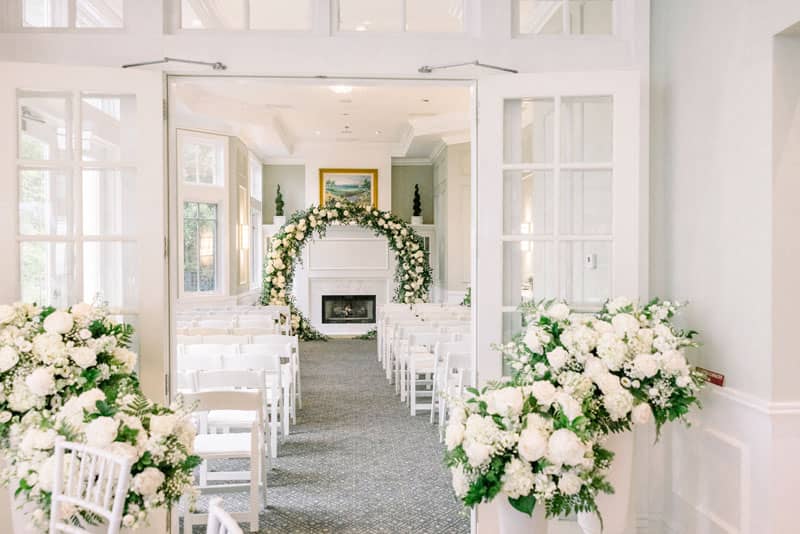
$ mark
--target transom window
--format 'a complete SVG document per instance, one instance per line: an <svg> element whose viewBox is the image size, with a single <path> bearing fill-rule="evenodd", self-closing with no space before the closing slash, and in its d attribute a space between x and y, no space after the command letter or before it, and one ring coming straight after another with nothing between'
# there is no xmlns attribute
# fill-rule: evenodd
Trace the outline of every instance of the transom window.
<svg viewBox="0 0 800 534"><path fill-rule="evenodd" d="M123 0L21 0L21 27L26 28L78 28L82 29L103 28L122 28L124 24Z"/></svg>
<svg viewBox="0 0 800 534"><path fill-rule="evenodd" d="M335 4L337 16L337 29L343 32L421 32L456 33L464 31L464 0L337 0Z"/></svg>
<svg viewBox="0 0 800 534"><path fill-rule="evenodd" d="M556 34L571 35L608 35L614 32L613 15L613 0L514 0L515 10L515 32L519 35Z"/></svg>
<svg viewBox="0 0 800 534"><path fill-rule="evenodd" d="M311 29L312 17L311 0L181 0L181 29L266 30L306 31Z"/></svg>

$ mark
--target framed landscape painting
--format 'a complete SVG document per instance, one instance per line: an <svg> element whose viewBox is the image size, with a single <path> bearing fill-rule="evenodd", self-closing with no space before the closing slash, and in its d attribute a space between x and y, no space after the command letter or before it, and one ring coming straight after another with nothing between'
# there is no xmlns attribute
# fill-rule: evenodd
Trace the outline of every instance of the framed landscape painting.
<svg viewBox="0 0 800 534"><path fill-rule="evenodd" d="M320 205L324 205L338 201L348 201L367 208L372 207L377 209L377 187L378 173L377 169L319 169L320 187Z"/></svg>

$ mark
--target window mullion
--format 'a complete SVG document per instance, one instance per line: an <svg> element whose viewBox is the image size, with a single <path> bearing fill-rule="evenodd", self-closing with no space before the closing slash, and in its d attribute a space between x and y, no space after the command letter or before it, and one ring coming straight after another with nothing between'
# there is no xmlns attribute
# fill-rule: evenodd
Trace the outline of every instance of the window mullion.
<svg viewBox="0 0 800 534"><path fill-rule="evenodd" d="M407 32L407 11L408 7L407 4L407 0L400 0L402 5L401 16L401 30L403 33Z"/></svg>
<svg viewBox="0 0 800 534"><path fill-rule="evenodd" d="M571 33L570 28L570 23L569 0L562 0L562 32L564 35L568 35Z"/></svg>
<svg viewBox="0 0 800 534"><path fill-rule="evenodd" d="M561 257L559 234L560 232L560 182L561 138L561 95L556 95L554 101L554 112L553 141L554 145L553 194L553 253L555 264L555 269L557 298L564 298L565 296L562 288Z"/></svg>
<svg viewBox="0 0 800 534"><path fill-rule="evenodd" d="M74 263L75 267L73 289L71 296L73 302L83 301L83 284L84 253L83 226L83 186L82 163L83 140L81 124L82 120L81 99L80 93L76 92L72 96L72 116L73 120L72 131L72 152L73 196L73 233L75 240L73 245ZM71 0L73 8L75 0Z"/></svg>
<svg viewBox="0 0 800 534"><path fill-rule="evenodd" d="M67 27L72 29L77 27L77 0L68 0L68 8L67 17L68 15L67 23Z"/></svg>

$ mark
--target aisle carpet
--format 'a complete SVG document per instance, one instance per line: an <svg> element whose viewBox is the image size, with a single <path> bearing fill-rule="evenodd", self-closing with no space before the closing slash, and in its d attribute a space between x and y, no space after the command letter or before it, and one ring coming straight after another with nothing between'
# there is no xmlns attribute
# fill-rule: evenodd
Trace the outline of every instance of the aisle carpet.
<svg viewBox="0 0 800 534"><path fill-rule="evenodd" d="M268 510L261 515L261 533L350 533L354 534L403 533L469 533L469 516L454 497L449 482L449 474L442 462L442 446L438 441L438 427L429 424L427 414L410 417L407 408L394 393L394 386L389 385L377 360L375 341L338 340L300 344L303 393L303 409L299 411L291 435L282 442L268 482ZM224 505L233 511L246 511L247 496L239 493L224 496ZM204 508L204 498L198 506Z"/></svg>

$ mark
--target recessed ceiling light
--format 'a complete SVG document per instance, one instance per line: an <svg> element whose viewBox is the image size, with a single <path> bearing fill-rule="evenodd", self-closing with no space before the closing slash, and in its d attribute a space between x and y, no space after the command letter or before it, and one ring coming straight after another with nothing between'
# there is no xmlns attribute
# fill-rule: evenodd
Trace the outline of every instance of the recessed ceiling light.
<svg viewBox="0 0 800 534"><path fill-rule="evenodd" d="M359 25L355 27L355 30L359 32L363 32L367 30L367 27L364 25Z"/></svg>
<svg viewBox="0 0 800 534"><path fill-rule="evenodd" d="M344 85L332 85L334 86L330 86L330 90L335 93L338 94L348 94L352 92L353 88L352 86Z"/></svg>
<svg viewBox="0 0 800 534"><path fill-rule="evenodd" d="M348 112L344 112L346 113L342 113L342 116L346 116L344 117L350 116L350 113Z"/></svg>
<svg viewBox="0 0 800 534"><path fill-rule="evenodd" d="M319 130L317 130L314 132L316 136L320 136L321 135L321 131Z"/></svg>
<svg viewBox="0 0 800 534"><path fill-rule="evenodd" d="M382 134L382 131L381 130L377 130L376 129L375 134L378 135Z"/></svg>
<svg viewBox="0 0 800 534"><path fill-rule="evenodd" d="M430 99L426 98L423 98L422 101L424 103L430 103Z"/></svg>
<svg viewBox="0 0 800 534"><path fill-rule="evenodd" d="M345 125L344 127L346 130L351 128L350 127L349 125Z"/></svg>

